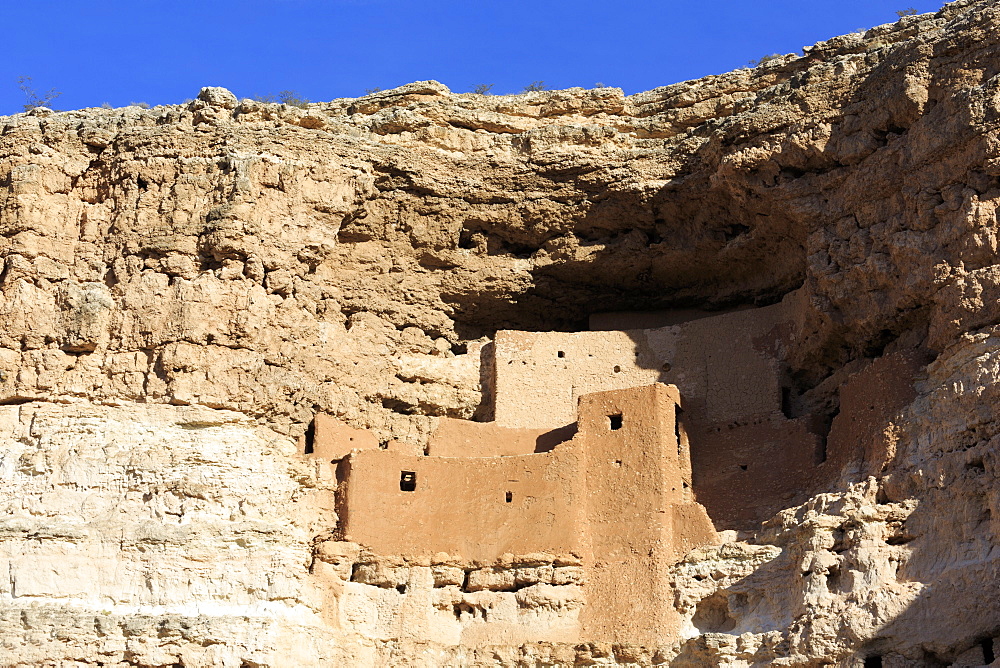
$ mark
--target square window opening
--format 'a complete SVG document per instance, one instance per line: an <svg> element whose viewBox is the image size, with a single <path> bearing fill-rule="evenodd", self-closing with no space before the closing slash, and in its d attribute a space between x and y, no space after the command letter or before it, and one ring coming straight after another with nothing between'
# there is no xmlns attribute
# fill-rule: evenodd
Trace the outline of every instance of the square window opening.
<svg viewBox="0 0 1000 668"><path fill-rule="evenodd" d="M400 476L400 484L399 482L400 491L409 492L415 491L416 487L416 473L412 471L401 471Z"/></svg>
<svg viewBox="0 0 1000 668"><path fill-rule="evenodd" d="M622 428L623 424L623 415L620 413L616 414L608 415L609 425L611 430L618 430Z"/></svg>

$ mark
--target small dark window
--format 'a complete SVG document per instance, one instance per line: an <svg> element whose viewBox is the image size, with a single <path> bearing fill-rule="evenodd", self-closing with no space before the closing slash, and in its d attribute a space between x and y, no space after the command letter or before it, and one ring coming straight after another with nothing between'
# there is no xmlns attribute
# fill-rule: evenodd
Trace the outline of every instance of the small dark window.
<svg viewBox="0 0 1000 668"><path fill-rule="evenodd" d="M864 668L882 668L883 664L882 657L878 655L869 656L864 659Z"/></svg>
<svg viewBox="0 0 1000 668"><path fill-rule="evenodd" d="M565 356L566 356L564 351L559 351L558 350L557 355L559 358L565 358Z"/></svg>
<svg viewBox="0 0 1000 668"><path fill-rule="evenodd" d="M996 656L995 656L993 639L988 638L981 641L980 645L984 656L984 660L986 664L991 664L996 660Z"/></svg>
<svg viewBox="0 0 1000 668"><path fill-rule="evenodd" d="M315 429L315 419L308 426L304 435L304 454L314 454Z"/></svg>
<svg viewBox="0 0 1000 668"><path fill-rule="evenodd" d="M397 592L401 594L405 594L407 590L407 586L405 584L401 584L396 586L396 588Z"/></svg>
<svg viewBox="0 0 1000 668"><path fill-rule="evenodd" d="M748 469L748 465L744 464L738 466L743 471L747 471Z"/></svg>
<svg viewBox="0 0 1000 668"><path fill-rule="evenodd" d="M507 491L505 495L505 500L508 504L512 502L512 498L513 496L511 491Z"/></svg>
<svg viewBox="0 0 1000 668"><path fill-rule="evenodd" d="M413 492L416 488L416 473L411 471L401 471L400 476L400 490L406 492Z"/></svg>
<svg viewBox="0 0 1000 668"><path fill-rule="evenodd" d="M619 414L608 415L610 427L611 430L618 430L622 428L623 424L623 416L620 412Z"/></svg>
<svg viewBox="0 0 1000 668"><path fill-rule="evenodd" d="M677 448L678 459L683 458L683 453L681 433L681 420L680 416L682 409L675 404L674 407L674 430Z"/></svg>
<svg viewBox="0 0 1000 668"><path fill-rule="evenodd" d="M793 396L791 387L781 387L781 410L784 416L788 419L793 419L795 416L793 410Z"/></svg>

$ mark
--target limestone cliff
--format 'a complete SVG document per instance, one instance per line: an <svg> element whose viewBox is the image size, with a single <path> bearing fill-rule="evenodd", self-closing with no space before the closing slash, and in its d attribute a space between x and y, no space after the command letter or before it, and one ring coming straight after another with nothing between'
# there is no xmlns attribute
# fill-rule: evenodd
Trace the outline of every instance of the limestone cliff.
<svg viewBox="0 0 1000 668"><path fill-rule="evenodd" d="M1000 624L998 560L1000 353L1000 7L989 1L959 0L940 11L830 40L756 67L627 96L613 87L494 96L454 94L434 81L300 108L242 100L216 87L183 106L58 112L41 109L0 119L0 562L0 665L594 665L598 664L755 665L980 665L992 661ZM357 552L331 539L336 480L328 466L302 459L297 443L319 411L420 449L438 417L486 418L480 352L500 329L580 331L595 311L672 309L715 311L772 304L800 287L807 310L789 351L795 411L836 410L836 386L883 354L916 349L930 360L894 429L892 459L879 471L850 470L824 492L715 547L694 550L671 573L686 634L673 646L649 647L533 641L523 628L559 628L580 611L574 563L523 557L495 564L413 562ZM453 639L488 611L510 622L509 642L462 645ZM447 622L406 612L395 588L405 583L418 599L446 609Z"/></svg>

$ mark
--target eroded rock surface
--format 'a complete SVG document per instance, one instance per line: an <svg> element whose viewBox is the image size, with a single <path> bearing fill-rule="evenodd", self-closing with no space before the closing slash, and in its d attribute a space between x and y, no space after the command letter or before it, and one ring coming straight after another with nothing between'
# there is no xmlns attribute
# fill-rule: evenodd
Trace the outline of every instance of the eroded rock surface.
<svg viewBox="0 0 1000 668"><path fill-rule="evenodd" d="M884 665L980 665L992 661L1000 624L997 589L1000 266L996 258L1000 193L1000 9L994 3L960 0L937 12L831 40L760 66L629 96L610 88L498 96L458 95L433 81L302 108L238 100L224 89L208 89L186 106L25 113L0 119L0 428L0 557L9 574L0 585L0 663L7 665L574 665L617 664L854 666L878 657ZM808 306L789 353L796 411L836 410L836 387L878 357L911 349L932 360L916 383L916 396L894 422L892 458L874 469L848 466L832 488L715 547L693 551L672 573L686 636L668 648L540 642L519 634L541 619L555 631L580 608L566 565L471 564L461 560L399 564L334 541L333 469L300 456L298 443L319 411L419 450L439 417L487 419L480 352L499 329L576 330L596 311L684 308L709 311L770 304L799 287ZM508 643L455 643L493 609L512 625Z"/></svg>

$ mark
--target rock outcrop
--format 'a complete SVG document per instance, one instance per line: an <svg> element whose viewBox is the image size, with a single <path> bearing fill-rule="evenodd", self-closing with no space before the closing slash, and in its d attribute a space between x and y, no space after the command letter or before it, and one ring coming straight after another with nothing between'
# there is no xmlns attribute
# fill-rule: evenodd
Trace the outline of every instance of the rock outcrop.
<svg viewBox="0 0 1000 668"><path fill-rule="evenodd" d="M614 87L492 96L453 93L436 81L301 107L238 100L225 89L209 88L185 105L57 112L41 109L0 119L0 563L0 664L7 665L787 665L981 665L994 662L1000 619L996 596L1000 534L1000 260L1000 7L989 1L959 0L937 12L836 38L748 69L626 96ZM483 380L496 330L570 331L586 329L589 315L607 311L685 309L689 316L773 304L801 289L805 315L788 348L789 416L837 412L839 387L887 356L915 350L924 361L910 401L894 418L885 461L849 464L830 488L746 531L690 553L669 573L684 637L663 647L539 640L524 629L543 626L556 632L585 607L574 563L520 554L487 565L456 557L409 561L336 540L333 465L300 456L318 412L420 452L440 417L490 420ZM459 642L488 614L510 622L508 641Z"/></svg>

